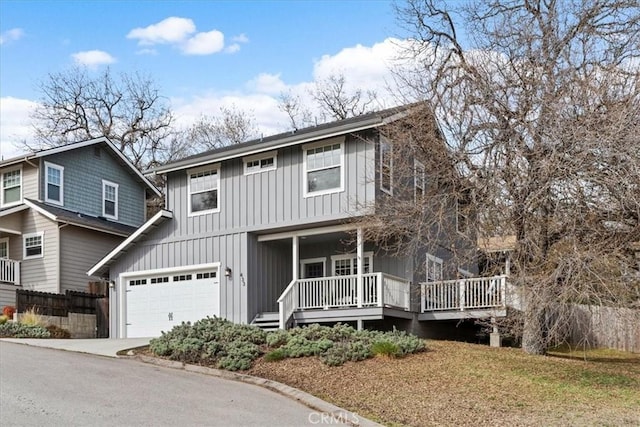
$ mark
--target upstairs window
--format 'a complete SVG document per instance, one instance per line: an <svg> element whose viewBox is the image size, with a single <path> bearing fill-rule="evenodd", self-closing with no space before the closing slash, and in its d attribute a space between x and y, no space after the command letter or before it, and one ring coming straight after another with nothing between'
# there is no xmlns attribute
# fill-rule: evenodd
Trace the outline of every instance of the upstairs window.
<svg viewBox="0 0 640 427"><path fill-rule="evenodd" d="M443 260L437 257L430 254L426 254L426 281L430 282L443 281Z"/></svg>
<svg viewBox="0 0 640 427"><path fill-rule="evenodd" d="M382 191L392 194L392 178L393 170L392 172L393 165L392 152L392 148L391 143L384 139L381 139L379 146L380 151L379 155L380 159L380 187Z"/></svg>
<svg viewBox="0 0 640 427"><path fill-rule="evenodd" d="M217 169L210 169L194 171L189 172L188 186L189 200L189 214L193 215L219 211L219 170Z"/></svg>
<svg viewBox="0 0 640 427"><path fill-rule="evenodd" d="M343 191L343 143L325 145L309 147L304 149L304 154L305 186L304 197Z"/></svg>
<svg viewBox="0 0 640 427"><path fill-rule="evenodd" d="M118 220L118 184L117 184L104 180L102 181L103 187L103 217Z"/></svg>
<svg viewBox="0 0 640 427"><path fill-rule="evenodd" d="M414 199L417 204L424 196L426 184L425 169L424 165L420 162L418 160L414 160Z"/></svg>
<svg viewBox="0 0 640 427"><path fill-rule="evenodd" d="M23 235L23 242L24 246L23 259L39 258L43 257L43 232L35 233L27 234Z"/></svg>
<svg viewBox="0 0 640 427"><path fill-rule="evenodd" d="M2 206L18 205L22 200L22 190L21 169L15 169L3 173L1 184L2 188L0 204Z"/></svg>
<svg viewBox="0 0 640 427"><path fill-rule="evenodd" d="M63 167L51 163L45 162L46 179L45 186L45 201L51 203L59 205L63 205L63 193L64 171Z"/></svg>
<svg viewBox="0 0 640 427"><path fill-rule="evenodd" d="M258 156L254 156L250 157L244 159L244 164L245 166L244 171L245 175L262 172L264 172L276 169L277 161L277 152L271 152L269 153L264 153Z"/></svg>

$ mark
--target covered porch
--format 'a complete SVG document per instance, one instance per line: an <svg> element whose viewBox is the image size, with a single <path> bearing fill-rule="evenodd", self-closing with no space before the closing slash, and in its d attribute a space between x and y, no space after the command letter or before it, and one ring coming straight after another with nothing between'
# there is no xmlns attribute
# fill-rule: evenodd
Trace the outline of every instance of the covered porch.
<svg viewBox="0 0 640 427"><path fill-rule="evenodd" d="M376 254L372 245L364 243L362 230L345 225L340 225L257 236L258 245L280 252L280 268L288 268L290 273L277 294L275 311L259 310L254 322L270 319L273 327L285 329L295 324L326 322L355 322L360 329L365 321L382 319L386 316L410 318L411 302L410 294L411 278L407 272L413 269L403 260L396 260ZM281 281L286 278L281 275L278 279ZM271 265L272 270L278 267ZM287 261L282 263L282 257Z"/></svg>
<svg viewBox="0 0 640 427"><path fill-rule="evenodd" d="M0 210L0 283L15 285L20 285L20 274L22 239L21 225L22 221L21 213L24 208L21 204L21 206Z"/></svg>

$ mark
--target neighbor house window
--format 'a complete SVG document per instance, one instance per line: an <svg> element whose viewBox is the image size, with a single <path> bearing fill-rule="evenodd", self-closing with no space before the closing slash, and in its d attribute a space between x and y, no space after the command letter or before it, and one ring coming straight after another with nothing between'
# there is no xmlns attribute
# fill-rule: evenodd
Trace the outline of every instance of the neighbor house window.
<svg viewBox="0 0 640 427"><path fill-rule="evenodd" d="M15 169L3 173L1 184L2 188L0 205L5 206L19 204L22 199L22 182L21 169Z"/></svg>
<svg viewBox="0 0 640 427"><path fill-rule="evenodd" d="M202 214L219 210L219 170L216 168L193 171L189 171L188 176L189 214Z"/></svg>
<svg viewBox="0 0 640 427"><path fill-rule="evenodd" d="M305 169L304 183L305 187L304 196L309 196L343 191L343 143L336 144L322 145L315 145L304 149L304 171Z"/></svg>
<svg viewBox="0 0 640 427"><path fill-rule="evenodd" d="M430 254L426 254L426 281L429 282L439 281L443 280L443 260L437 257Z"/></svg>
<svg viewBox="0 0 640 427"><path fill-rule="evenodd" d="M380 152L379 154L380 158L380 189L392 195L392 169L393 165L392 156L392 148L391 143L386 140L381 138L379 146Z"/></svg>
<svg viewBox="0 0 640 427"><path fill-rule="evenodd" d="M9 238L1 238L0 241L0 259L8 259L9 257Z"/></svg>
<svg viewBox="0 0 640 427"><path fill-rule="evenodd" d="M277 166L277 152L271 152L269 153L264 153L258 156L254 156L250 157L244 159L244 164L245 166L244 171L245 175L272 170L275 170Z"/></svg>
<svg viewBox="0 0 640 427"><path fill-rule="evenodd" d="M425 172L425 168L423 164L417 160L414 160L414 198L417 204L423 198L425 191L426 181Z"/></svg>
<svg viewBox="0 0 640 427"><path fill-rule="evenodd" d="M24 246L23 259L39 258L43 257L43 232L35 233L27 234L23 235L23 242Z"/></svg>
<svg viewBox="0 0 640 427"><path fill-rule="evenodd" d="M103 217L113 219L118 219L118 184L103 180Z"/></svg>
<svg viewBox="0 0 640 427"><path fill-rule="evenodd" d="M63 205L63 191L64 171L63 167L51 163L45 162L46 177L45 188L45 201L48 202L59 205Z"/></svg>
<svg viewBox="0 0 640 427"><path fill-rule="evenodd" d="M345 275L353 275L357 274L357 254L346 254L344 255L337 255L331 256L334 275L338 276ZM372 270L372 260L373 252L367 252L363 254L363 274L369 274Z"/></svg>

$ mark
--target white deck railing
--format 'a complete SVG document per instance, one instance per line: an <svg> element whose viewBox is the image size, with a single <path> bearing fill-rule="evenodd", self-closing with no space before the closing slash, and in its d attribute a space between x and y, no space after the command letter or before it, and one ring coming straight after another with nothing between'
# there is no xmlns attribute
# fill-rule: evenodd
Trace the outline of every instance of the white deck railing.
<svg viewBox="0 0 640 427"><path fill-rule="evenodd" d="M278 299L280 316L280 328L285 329L291 317L296 310L351 308L369 307L376 306L380 307L387 306L409 310L410 306L409 290L409 281L383 273L370 273L362 275L362 287L359 289L358 275L338 276L293 280Z"/></svg>
<svg viewBox="0 0 640 427"><path fill-rule="evenodd" d="M506 276L494 276L492 277L483 277L421 283L421 312L453 310L464 310L506 307Z"/></svg>
<svg viewBox="0 0 640 427"><path fill-rule="evenodd" d="M9 259L0 259L0 282L11 283L11 284L20 285L20 261L17 261Z"/></svg>

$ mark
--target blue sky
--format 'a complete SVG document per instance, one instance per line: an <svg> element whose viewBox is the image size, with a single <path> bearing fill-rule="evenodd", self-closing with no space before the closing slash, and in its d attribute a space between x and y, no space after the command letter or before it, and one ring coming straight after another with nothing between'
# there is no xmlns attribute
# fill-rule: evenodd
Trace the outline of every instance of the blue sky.
<svg viewBox="0 0 640 427"><path fill-rule="evenodd" d="M75 65L86 67L94 73L109 65L114 73L124 72L149 74L168 98L181 123L186 125L202 114L215 115L221 106L233 105L251 113L265 134L281 130L287 119L276 109L277 96L285 90L304 97L314 81L338 72L343 73L354 89L376 89L384 86L390 58L396 50L393 38L400 33L390 1L85 1L30 1L0 0L0 144L0 154L6 158L18 154L15 141L29 137L28 112L39 96L37 86L48 74L63 71Z"/></svg>

